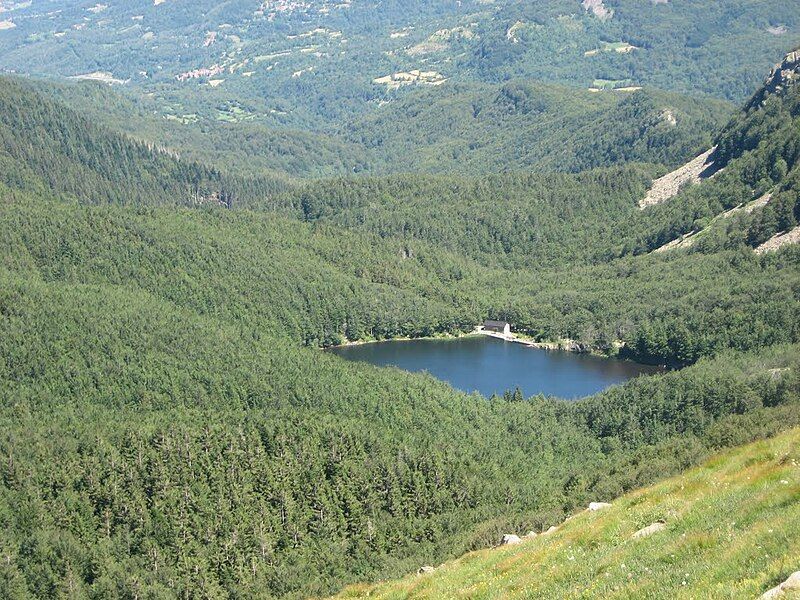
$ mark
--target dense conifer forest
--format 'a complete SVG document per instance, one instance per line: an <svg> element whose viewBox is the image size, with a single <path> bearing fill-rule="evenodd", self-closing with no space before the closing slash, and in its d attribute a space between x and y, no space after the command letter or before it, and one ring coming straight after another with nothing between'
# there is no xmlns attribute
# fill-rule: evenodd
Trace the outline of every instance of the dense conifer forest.
<svg viewBox="0 0 800 600"><path fill-rule="evenodd" d="M739 92L719 93L750 63L711 76L704 89L738 103L648 89L607 94L563 87L588 73L565 74L556 63L550 85L529 79L541 66L511 55L565 22L555 1L545 15L501 3L493 30L480 20L479 37L448 38L463 51L455 64L477 80L395 97L382 114L363 108L358 85L334 107L317 94L318 105L284 123L180 124L111 91L93 86L0 78L0 596L11 598L298 598L337 592L349 583L395 577L491 544L506 530L544 530L593 500L607 500L692 466L713 451L748 442L800 424L800 246L791 243L766 252L762 244L796 230L800 215L800 85L757 89L749 102ZM575 401L512 392L487 398L460 392L429 375L347 362L324 350L345 342L466 334L487 317L509 320L516 331L542 343L570 340L578 350L672 367ZM653 181L710 149L716 175L680 186L668 201L640 208ZM668 89L683 90L699 81L696 70L709 61L700 50L721 21L740 22L714 8L690 30L693 64ZM630 29L646 20L632 4L621 0L613 31L643 46L658 35L647 26L638 41ZM380 24L358 5L354 28L399 28L403 3L390 3ZM598 61L638 77L654 63L613 50ZM595 39L600 22L582 9L573 22L573 51ZM457 27L458 10L420 1L420 16ZM796 15L782 11L763 27L793 26ZM135 63L136 46L118 56L120 69ZM679 62L663 39L654 54ZM161 94L182 96L153 74ZM25 37L29 50L46 51L47 43ZM753 28L734 29L737 40L755 36ZM32 16L13 35L36 25Z"/></svg>

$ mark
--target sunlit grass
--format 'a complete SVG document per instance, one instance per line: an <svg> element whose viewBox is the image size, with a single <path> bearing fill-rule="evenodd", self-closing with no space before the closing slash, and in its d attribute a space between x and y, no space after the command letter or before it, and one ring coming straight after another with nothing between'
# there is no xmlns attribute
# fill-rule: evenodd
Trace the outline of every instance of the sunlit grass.
<svg viewBox="0 0 800 600"><path fill-rule="evenodd" d="M755 598L800 569L800 429L794 429L777 437L726 452L687 473L617 499L611 508L592 513L584 512L564 523L556 533L526 541L520 545L474 552L446 564L430 575L411 575L400 581L348 587L340 598L472 598L487 599L516 598L602 598L606 599L685 598ZM666 530L641 539L631 539L632 533L658 520L666 521Z"/></svg>

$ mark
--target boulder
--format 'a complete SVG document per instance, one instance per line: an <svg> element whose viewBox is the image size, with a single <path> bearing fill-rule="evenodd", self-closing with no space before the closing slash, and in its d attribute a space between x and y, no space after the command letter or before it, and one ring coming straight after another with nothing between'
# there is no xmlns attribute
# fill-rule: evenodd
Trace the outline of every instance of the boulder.
<svg viewBox="0 0 800 600"><path fill-rule="evenodd" d="M636 539L646 537L666 529L666 525L663 521L659 521L650 525L639 530L632 535L632 539Z"/></svg>
<svg viewBox="0 0 800 600"><path fill-rule="evenodd" d="M537 537L538 534L534 531L529 531L528 533L523 536L524 537L522 538L529 539Z"/></svg>
<svg viewBox="0 0 800 600"><path fill-rule="evenodd" d="M500 544L501 546L506 545L513 545L518 544L522 541L520 537L514 534L505 534L502 538Z"/></svg>
<svg viewBox="0 0 800 600"><path fill-rule="evenodd" d="M549 529L544 532L543 531L543 535L549 534L554 532L558 530L558 527L554 526L551 526Z"/></svg>
<svg viewBox="0 0 800 600"><path fill-rule="evenodd" d="M795 592L800 591L800 570L792 574L782 583L764 593L761 597L762 600L770 600L780 598L786 595L787 592Z"/></svg>
<svg viewBox="0 0 800 600"><path fill-rule="evenodd" d="M426 565L421 567L420 567L417 573L421 575L422 574L428 574L433 573L436 569L432 566Z"/></svg>
<svg viewBox="0 0 800 600"><path fill-rule="evenodd" d="M591 502L588 507L589 512L590 511L596 511L601 510L605 508L611 507L611 503L601 502Z"/></svg>

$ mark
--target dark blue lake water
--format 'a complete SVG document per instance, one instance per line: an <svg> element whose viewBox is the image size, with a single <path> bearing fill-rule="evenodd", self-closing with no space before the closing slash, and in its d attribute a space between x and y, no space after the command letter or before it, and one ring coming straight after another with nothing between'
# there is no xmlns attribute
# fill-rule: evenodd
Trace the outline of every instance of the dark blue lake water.
<svg viewBox="0 0 800 600"><path fill-rule="evenodd" d="M329 351L349 360L362 361L381 366L394 366L410 371L425 371L457 388L468 392L477 391L486 396L520 387L526 397L540 393L571 399L583 397L642 374L660 372L660 368L619 360L572 353L542 350L483 336L471 336L449 340L427 340L393 341L334 348Z"/></svg>

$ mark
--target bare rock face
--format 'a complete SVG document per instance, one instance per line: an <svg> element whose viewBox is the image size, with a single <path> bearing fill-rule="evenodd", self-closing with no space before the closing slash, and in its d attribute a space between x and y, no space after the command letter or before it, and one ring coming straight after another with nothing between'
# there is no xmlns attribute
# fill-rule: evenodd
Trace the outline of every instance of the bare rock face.
<svg viewBox="0 0 800 600"><path fill-rule="evenodd" d="M717 170L714 164L714 158L715 146L677 169L655 180L646 195L638 204L641 209L660 204L676 196L684 185L697 183L714 175Z"/></svg>
<svg viewBox="0 0 800 600"><path fill-rule="evenodd" d="M520 537L514 534L505 534L502 538L500 544L501 546L508 545L514 545L518 544L522 541Z"/></svg>
<svg viewBox="0 0 800 600"><path fill-rule="evenodd" d="M666 525L663 521L659 521L639 530L632 535L632 539L637 539L647 537L654 534L666 529Z"/></svg>
<svg viewBox="0 0 800 600"><path fill-rule="evenodd" d="M424 574L428 574L433 573L436 569L432 566L427 565L420 567L420 568L417 573L421 575Z"/></svg>
<svg viewBox="0 0 800 600"><path fill-rule="evenodd" d="M593 512L596 511L611 507L611 503L601 502L591 502L588 507L588 510Z"/></svg>
<svg viewBox="0 0 800 600"><path fill-rule="evenodd" d="M761 597L761 600L770 600L780 598L791 592L795 593L800 591L800 570L790 575L786 581L764 593Z"/></svg>
<svg viewBox="0 0 800 600"><path fill-rule="evenodd" d="M754 249L756 254L762 254L778 250L780 248L788 244L793 244L800 243L800 225L788 231L777 234Z"/></svg>
<svg viewBox="0 0 800 600"><path fill-rule="evenodd" d="M613 15L613 10L608 9L604 4L603 0L582 0L582 5L585 10L594 14L594 16L603 21L611 19Z"/></svg>
<svg viewBox="0 0 800 600"><path fill-rule="evenodd" d="M748 110L762 105L770 95L779 94L784 94L787 89L800 83L800 48L786 55L782 62L774 68L764 83L764 85L754 96L747 105Z"/></svg>

